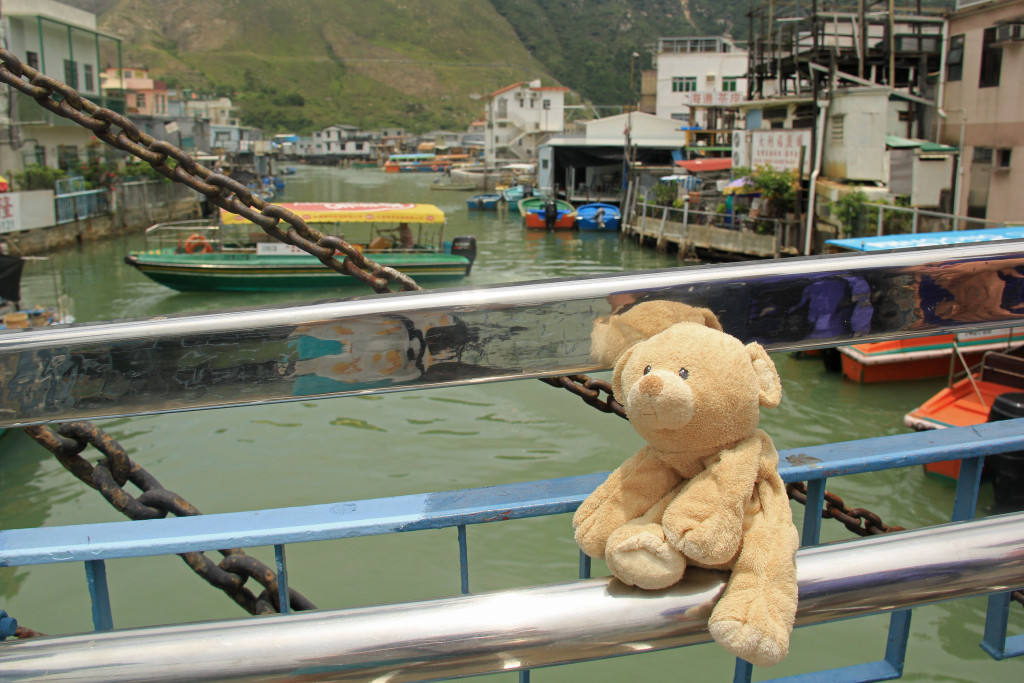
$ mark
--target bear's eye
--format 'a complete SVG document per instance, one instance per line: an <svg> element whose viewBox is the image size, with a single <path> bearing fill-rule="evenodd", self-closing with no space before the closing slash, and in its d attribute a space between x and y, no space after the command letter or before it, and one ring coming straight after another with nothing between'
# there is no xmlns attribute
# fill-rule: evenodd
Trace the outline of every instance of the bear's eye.
<svg viewBox="0 0 1024 683"><path fill-rule="evenodd" d="M652 369L650 365L647 365L644 370L642 374L646 375L650 373Z"/></svg>
<svg viewBox="0 0 1024 683"><path fill-rule="evenodd" d="M679 370L679 376L684 380L688 379L689 375L689 374L688 370L684 367Z"/></svg>

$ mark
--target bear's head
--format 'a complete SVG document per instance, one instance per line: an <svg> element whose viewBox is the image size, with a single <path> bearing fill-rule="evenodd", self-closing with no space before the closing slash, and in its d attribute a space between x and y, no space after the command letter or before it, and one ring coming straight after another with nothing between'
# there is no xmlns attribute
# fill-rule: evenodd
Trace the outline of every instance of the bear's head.
<svg viewBox="0 0 1024 683"><path fill-rule="evenodd" d="M652 446L660 451L698 457L711 454L752 435L759 422L761 406L776 407L781 399L781 382L773 361L758 343L744 345L735 337L697 322L679 322L626 350L619 358L613 373L613 391L624 407L633 427Z"/></svg>

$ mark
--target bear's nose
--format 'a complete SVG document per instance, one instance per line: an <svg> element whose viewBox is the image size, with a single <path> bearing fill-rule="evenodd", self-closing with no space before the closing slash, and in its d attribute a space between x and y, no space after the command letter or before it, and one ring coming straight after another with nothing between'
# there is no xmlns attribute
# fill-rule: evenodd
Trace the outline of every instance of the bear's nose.
<svg viewBox="0 0 1024 683"><path fill-rule="evenodd" d="M639 384L639 389L644 393L653 396L657 395L661 392L663 385L663 380L658 376L649 374L642 377Z"/></svg>

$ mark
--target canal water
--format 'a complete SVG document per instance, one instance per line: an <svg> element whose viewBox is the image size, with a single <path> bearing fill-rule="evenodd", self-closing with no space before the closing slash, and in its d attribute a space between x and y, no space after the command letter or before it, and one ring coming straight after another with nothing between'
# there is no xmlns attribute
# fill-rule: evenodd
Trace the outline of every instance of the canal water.
<svg viewBox="0 0 1024 683"><path fill-rule="evenodd" d="M596 411L564 391L530 380L474 386L101 421L138 463L205 513L326 503L481 486L608 471L634 452L642 442L625 421ZM463 192L434 191L428 174L388 175L376 170L299 167L279 201L391 201L436 203L448 214L448 237L470 233L478 239L478 257L467 286L679 266L676 258L603 234L524 234L519 217L467 211ZM458 548L455 529L288 546L290 584L324 609L448 596L459 592ZM780 449L905 432L901 416L943 386L941 380L862 386L825 372L819 361L775 354L785 390L783 405L764 412L762 423ZM141 234L56 252L51 257L80 322L306 301L360 293L353 290L263 294L178 293L153 283L122 262L125 252L143 247ZM19 528L121 520L113 509L17 429L0 440L0 527ZM573 580L578 559L568 515L476 526L469 529L470 589L474 592ZM107 566L116 628L242 617L235 603L192 574L178 557L110 561ZM923 681L1024 681L1024 661L994 662L979 649L986 600L978 598L916 609L913 618L905 679ZM82 564L0 569L0 606L26 626L53 635L91 630L91 616ZM926 477L917 467L832 480L827 487L853 507L872 509L890 524L912 528L948 521L955 491L950 483ZM730 679L734 660L713 643L678 650L535 671L532 681L722 681ZM877 660L884 654L887 617L874 617L796 630L789 659L775 668L755 671L757 679ZM26 270L23 299L27 303L52 299L52 275L45 263L32 262ZM823 541L852 538L840 524L824 521ZM1024 633L1024 610L1014 604L1010 633ZM249 551L272 566L274 550L260 547ZM986 487L977 513L986 515L992 496ZM513 682L516 674L501 674L486 679ZM595 576L607 571L595 561ZM799 524L803 509L793 506Z"/></svg>

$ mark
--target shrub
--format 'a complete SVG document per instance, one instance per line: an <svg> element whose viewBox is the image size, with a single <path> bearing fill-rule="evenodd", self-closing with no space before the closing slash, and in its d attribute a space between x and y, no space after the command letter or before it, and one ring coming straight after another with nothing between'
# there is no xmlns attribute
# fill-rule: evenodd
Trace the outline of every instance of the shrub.
<svg viewBox="0 0 1024 683"><path fill-rule="evenodd" d="M12 179L15 187L19 190L55 190L55 182L67 176L65 171L38 164L27 165L23 171L12 173Z"/></svg>

